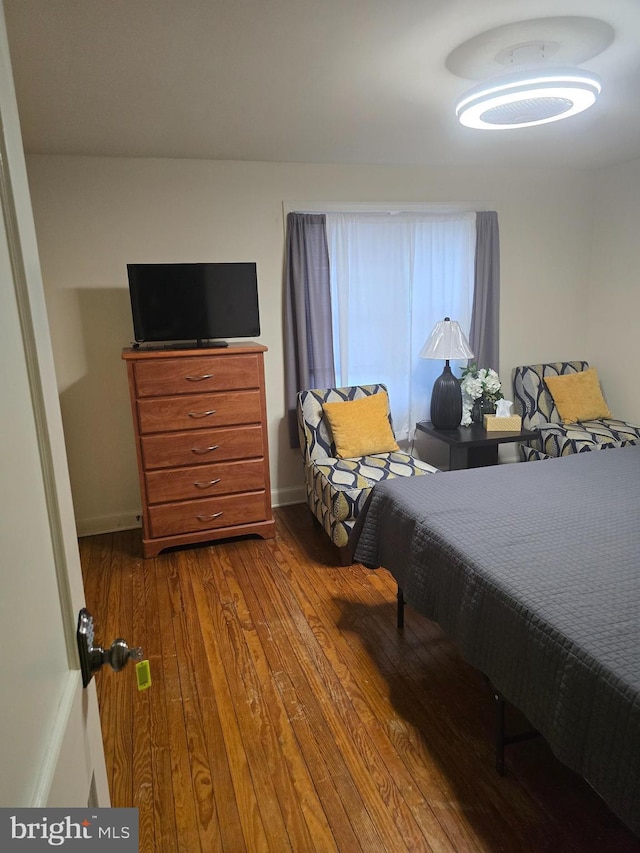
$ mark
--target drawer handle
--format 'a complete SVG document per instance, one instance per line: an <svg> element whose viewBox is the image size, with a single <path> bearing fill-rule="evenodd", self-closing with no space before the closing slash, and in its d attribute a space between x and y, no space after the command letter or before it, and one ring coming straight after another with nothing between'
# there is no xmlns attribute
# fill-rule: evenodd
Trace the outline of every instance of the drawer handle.
<svg viewBox="0 0 640 853"><path fill-rule="evenodd" d="M209 521L215 519L223 515L223 511L219 511L211 515L198 515L196 519L202 522Z"/></svg>
<svg viewBox="0 0 640 853"><path fill-rule="evenodd" d="M218 449L220 445L213 445L203 448L191 448L191 452L198 455L207 453Z"/></svg>
<svg viewBox="0 0 640 853"><path fill-rule="evenodd" d="M216 410L210 410L203 412L188 412L188 416L192 418L201 418L213 415L216 413Z"/></svg>
<svg viewBox="0 0 640 853"><path fill-rule="evenodd" d="M213 378L213 374L204 374L199 376L186 376L185 379L191 382L197 382Z"/></svg>
<svg viewBox="0 0 640 853"><path fill-rule="evenodd" d="M197 488L202 489L218 484L221 480L221 478L219 478L206 482L194 482L194 486Z"/></svg>

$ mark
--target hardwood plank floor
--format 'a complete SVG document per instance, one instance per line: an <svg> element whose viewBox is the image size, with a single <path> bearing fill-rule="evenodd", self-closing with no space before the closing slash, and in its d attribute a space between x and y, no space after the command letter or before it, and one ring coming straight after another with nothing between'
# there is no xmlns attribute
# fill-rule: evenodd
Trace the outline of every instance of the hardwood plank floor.
<svg viewBox="0 0 640 853"><path fill-rule="evenodd" d="M449 851L500 851L588 853L640 853L640 842L621 824L585 782L563 767L540 739L508 747L506 776L500 778L493 769L492 696L480 675L465 664L438 626L407 608L404 632L395 630L395 583L387 571L338 566L337 554L304 505L276 510L277 538L238 540L168 552L142 560L139 530L86 538L79 541L88 607L96 619L96 638L105 646L118 636L142 647L151 664L152 688L138 693L132 665L119 675L106 668L96 676L113 806L139 807L141 851L319 853Z"/></svg>

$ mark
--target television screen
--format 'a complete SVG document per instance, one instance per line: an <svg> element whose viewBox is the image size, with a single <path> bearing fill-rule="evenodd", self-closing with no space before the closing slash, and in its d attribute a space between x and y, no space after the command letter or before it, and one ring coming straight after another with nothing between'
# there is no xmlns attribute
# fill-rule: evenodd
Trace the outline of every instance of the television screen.
<svg viewBox="0 0 640 853"><path fill-rule="evenodd" d="M230 338L259 336L260 330L256 263L238 263L134 264L127 264L135 342L173 342L194 341L201 342Z"/></svg>

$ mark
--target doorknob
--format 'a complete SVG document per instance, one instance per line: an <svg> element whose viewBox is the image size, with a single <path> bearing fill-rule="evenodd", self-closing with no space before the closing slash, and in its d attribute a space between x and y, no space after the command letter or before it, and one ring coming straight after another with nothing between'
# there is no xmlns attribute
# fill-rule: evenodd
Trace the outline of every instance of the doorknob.
<svg viewBox="0 0 640 853"><path fill-rule="evenodd" d="M109 649L94 645L94 623L92 615L84 607L79 614L77 632L77 639L83 683L83 687L87 687L94 673L107 663L117 672L124 668L129 660L140 661L143 655L142 647L129 648L127 643L121 637L114 640Z"/></svg>

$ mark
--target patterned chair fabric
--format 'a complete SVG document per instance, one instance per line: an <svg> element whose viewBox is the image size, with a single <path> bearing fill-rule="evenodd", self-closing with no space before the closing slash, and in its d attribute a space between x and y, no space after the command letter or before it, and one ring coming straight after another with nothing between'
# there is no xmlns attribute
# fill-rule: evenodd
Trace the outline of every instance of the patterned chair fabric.
<svg viewBox="0 0 640 853"><path fill-rule="evenodd" d="M640 443L640 425L635 425L611 418L567 424L563 424L552 397L544 381L545 377L575 373L589 368L587 361L570 361L516 367L513 372L514 403L516 412L522 416L523 428L537 430L540 436L527 445L520 445L521 458L526 461L546 459L599 449L607 449Z"/></svg>
<svg viewBox="0 0 640 853"><path fill-rule="evenodd" d="M387 391L383 384L307 390L298 394L297 413L301 452L303 457L307 504L335 545L342 549L347 548L351 529L372 488L376 483L391 477L420 475L433 472L437 469L401 451L389 452L348 459L336 458L335 446L323 414L322 403L352 400Z"/></svg>

